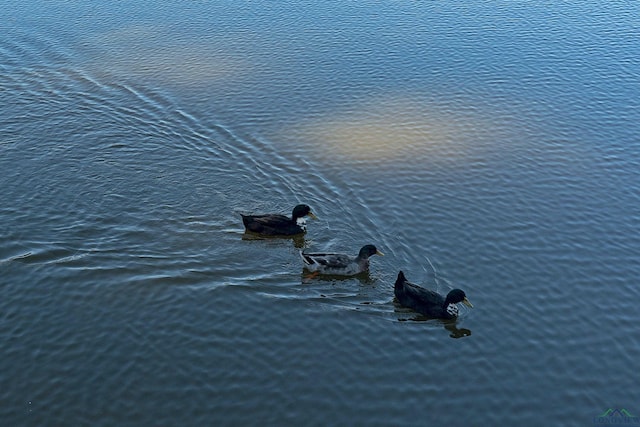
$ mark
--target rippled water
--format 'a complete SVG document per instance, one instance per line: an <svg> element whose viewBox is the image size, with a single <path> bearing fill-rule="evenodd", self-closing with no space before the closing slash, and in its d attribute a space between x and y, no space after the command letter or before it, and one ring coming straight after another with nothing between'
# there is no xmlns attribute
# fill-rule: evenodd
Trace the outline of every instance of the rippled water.
<svg viewBox="0 0 640 427"><path fill-rule="evenodd" d="M634 3L432 2L178 2L48 2L6 3L1 10L0 71L0 340L0 417L5 425L593 425L608 408L640 413L636 368L640 355L639 313L640 239L640 47L636 35L640 10ZM473 304L454 325L422 319L393 302L392 285L399 268L411 280L444 293L455 286L464 289ZM373 258L370 274L357 279L329 280L304 276L298 252L302 248L356 252L365 243L374 243L386 256ZM308 222L308 233L301 239L257 239L244 235L239 213L289 211L299 202L309 203L320 219Z"/></svg>

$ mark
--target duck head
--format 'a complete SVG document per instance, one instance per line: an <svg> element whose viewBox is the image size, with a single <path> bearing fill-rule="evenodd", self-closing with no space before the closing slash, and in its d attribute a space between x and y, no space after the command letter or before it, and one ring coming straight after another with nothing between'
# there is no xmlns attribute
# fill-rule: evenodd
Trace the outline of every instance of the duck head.
<svg viewBox="0 0 640 427"><path fill-rule="evenodd" d="M465 292L459 289L452 289L447 295L445 301L445 306L449 306L451 304L456 304L461 302L467 306L472 308L473 306L466 296Z"/></svg>
<svg viewBox="0 0 640 427"><path fill-rule="evenodd" d="M384 256L384 254L378 250L377 249L374 245L369 244L362 247L359 252L358 257L362 259L368 259L370 256L375 255Z"/></svg>
<svg viewBox="0 0 640 427"><path fill-rule="evenodd" d="M312 213L310 208L308 205L304 204L300 204L300 205L295 206L292 212L292 218L295 222L296 221L300 218L307 216L311 217L313 219L317 219L317 217Z"/></svg>

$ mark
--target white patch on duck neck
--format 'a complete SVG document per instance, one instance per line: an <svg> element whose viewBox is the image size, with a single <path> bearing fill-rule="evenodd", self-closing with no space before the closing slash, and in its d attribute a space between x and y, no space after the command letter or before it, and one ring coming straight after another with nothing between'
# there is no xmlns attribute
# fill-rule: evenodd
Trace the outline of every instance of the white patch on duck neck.
<svg viewBox="0 0 640 427"><path fill-rule="evenodd" d="M302 217L296 219L296 224L301 227L301 228L306 229L306 218Z"/></svg>
<svg viewBox="0 0 640 427"><path fill-rule="evenodd" d="M458 314L458 308L456 304L450 303L449 303L446 308L446 312L451 316L457 316Z"/></svg>

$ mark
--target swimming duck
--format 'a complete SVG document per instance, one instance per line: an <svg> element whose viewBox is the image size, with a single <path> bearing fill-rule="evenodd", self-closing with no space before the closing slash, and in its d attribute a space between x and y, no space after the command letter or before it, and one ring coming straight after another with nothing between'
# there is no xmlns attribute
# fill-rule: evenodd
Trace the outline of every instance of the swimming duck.
<svg viewBox="0 0 640 427"><path fill-rule="evenodd" d="M400 304L416 311L428 317L444 319L452 319L458 317L458 308L456 304L461 302L469 307L473 307L462 290L458 289L453 289L447 294L446 298L436 292L429 290L408 282L402 271L400 271L394 286L394 293L396 298Z"/></svg>
<svg viewBox="0 0 640 427"><path fill-rule="evenodd" d="M278 236L287 236L300 234L305 232L304 221L304 217L308 216L314 219L318 219L311 211L310 207L305 204L301 204L294 207L291 218L284 215L278 214L246 215L241 215L246 230L263 235Z"/></svg>
<svg viewBox="0 0 640 427"><path fill-rule="evenodd" d="M367 271L369 267L369 257L373 255L384 255L373 245L369 244L362 247L357 256L337 253L307 253L303 251L300 252L305 268L312 272L329 275L352 276Z"/></svg>

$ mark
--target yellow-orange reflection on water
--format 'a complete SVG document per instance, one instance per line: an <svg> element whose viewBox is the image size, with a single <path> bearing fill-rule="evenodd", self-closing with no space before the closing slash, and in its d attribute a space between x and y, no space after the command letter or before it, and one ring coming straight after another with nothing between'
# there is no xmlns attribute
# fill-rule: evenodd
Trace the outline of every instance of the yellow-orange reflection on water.
<svg viewBox="0 0 640 427"><path fill-rule="evenodd" d="M450 108L441 109L437 106L404 97L393 98L388 97L349 107L346 111L338 111L334 114L316 118L296 129L296 136L309 144L313 153L327 160L338 160L342 158L358 161L379 161L421 157L428 157L432 161L439 161L460 159L468 154L471 141L481 133L487 132L487 125L476 115L468 112L454 111Z"/></svg>

